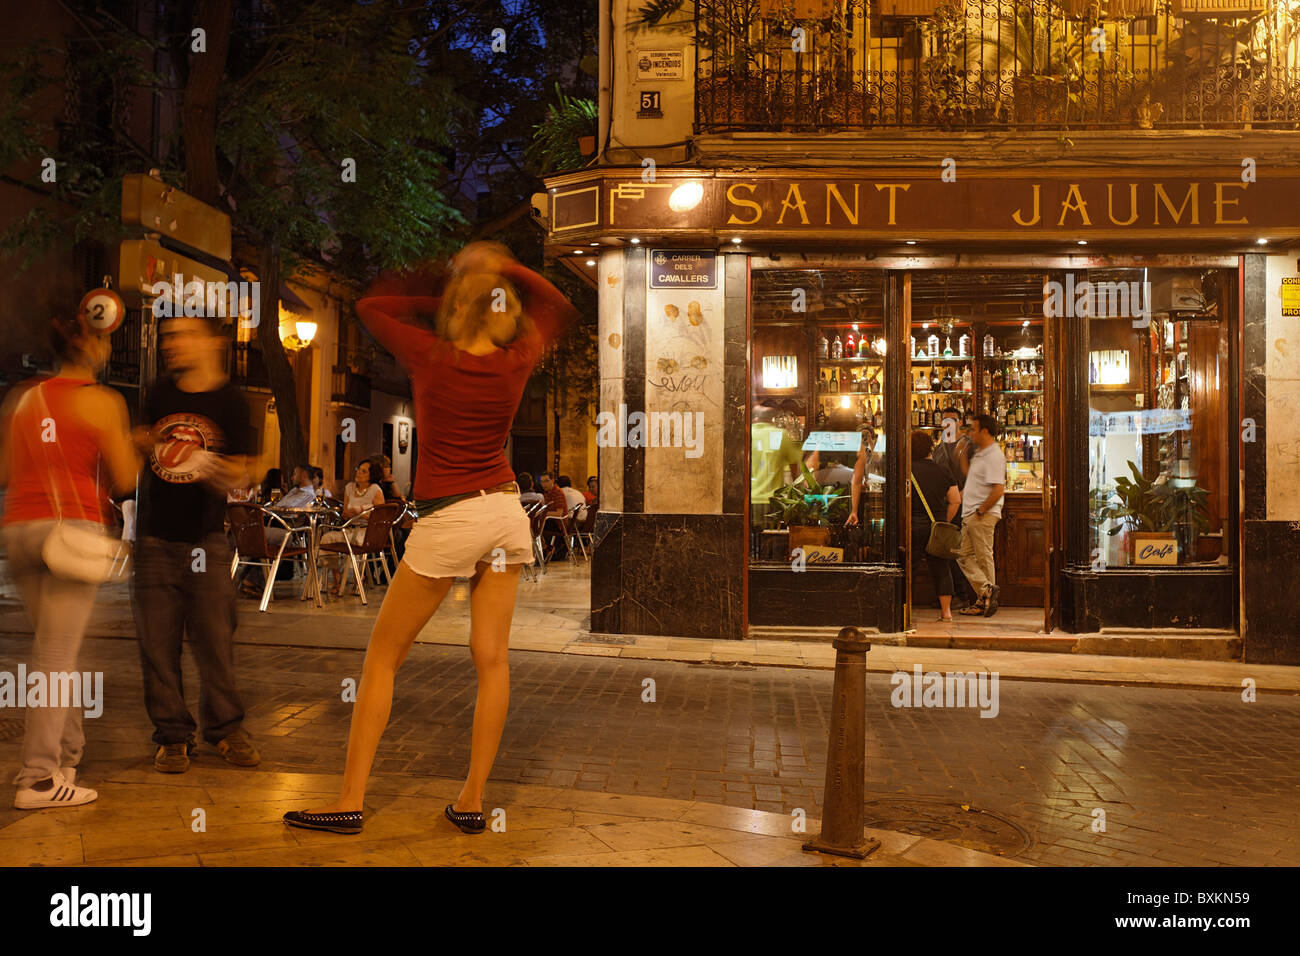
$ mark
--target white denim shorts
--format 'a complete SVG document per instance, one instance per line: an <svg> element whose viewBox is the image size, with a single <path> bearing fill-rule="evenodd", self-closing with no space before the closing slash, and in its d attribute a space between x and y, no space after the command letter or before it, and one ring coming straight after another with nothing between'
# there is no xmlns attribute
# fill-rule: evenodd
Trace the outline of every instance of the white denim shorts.
<svg viewBox="0 0 1300 956"><path fill-rule="evenodd" d="M516 492L497 492L467 498L418 519L406 542L403 562L413 571L425 577L468 577L473 575L479 562L491 563L503 557L506 564L529 564L534 560L530 524Z"/></svg>

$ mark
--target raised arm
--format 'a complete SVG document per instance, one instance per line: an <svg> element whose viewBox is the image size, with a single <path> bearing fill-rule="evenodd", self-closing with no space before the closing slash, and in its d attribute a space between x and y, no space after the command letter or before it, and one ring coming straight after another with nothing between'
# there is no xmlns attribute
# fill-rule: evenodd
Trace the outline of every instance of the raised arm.
<svg viewBox="0 0 1300 956"><path fill-rule="evenodd" d="M549 342L561 335L577 318L578 312L555 286L539 274L516 261L502 259L501 274L515 284L522 298L524 311L534 322L543 340Z"/></svg>
<svg viewBox="0 0 1300 956"><path fill-rule="evenodd" d="M436 338L433 332L405 321L421 313L430 314L437 312L440 301L438 297L422 296L382 295L363 298L357 302L356 311L367 328L398 361L408 367L412 358L424 354Z"/></svg>

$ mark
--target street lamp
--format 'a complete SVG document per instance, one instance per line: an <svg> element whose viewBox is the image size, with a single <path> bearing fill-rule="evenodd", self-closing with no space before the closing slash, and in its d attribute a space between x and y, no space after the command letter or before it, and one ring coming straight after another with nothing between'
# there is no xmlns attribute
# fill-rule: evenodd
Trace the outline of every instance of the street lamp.
<svg viewBox="0 0 1300 956"><path fill-rule="evenodd" d="M279 333L283 346L290 351L300 351L309 347L318 330L318 323L308 318L299 317L287 309L281 304L280 310Z"/></svg>

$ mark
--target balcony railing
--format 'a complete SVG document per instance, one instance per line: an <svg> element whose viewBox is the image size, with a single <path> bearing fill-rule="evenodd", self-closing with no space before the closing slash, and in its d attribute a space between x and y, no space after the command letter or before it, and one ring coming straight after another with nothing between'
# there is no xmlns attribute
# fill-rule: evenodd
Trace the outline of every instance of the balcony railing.
<svg viewBox="0 0 1300 956"><path fill-rule="evenodd" d="M331 401L366 410L370 409L372 385L370 377L353 371L350 368L335 366L333 372Z"/></svg>
<svg viewBox="0 0 1300 956"><path fill-rule="evenodd" d="M230 378L237 387L264 389L270 389L269 378L261 350L255 343L238 341L233 344L231 355L231 365Z"/></svg>
<svg viewBox="0 0 1300 956"><path fill-rule="evenodd" d="M1300 0L923 0L697 0L695 18L697 43L696 132L916 128L943 129L1000 129L1300 128Z"/></svg>

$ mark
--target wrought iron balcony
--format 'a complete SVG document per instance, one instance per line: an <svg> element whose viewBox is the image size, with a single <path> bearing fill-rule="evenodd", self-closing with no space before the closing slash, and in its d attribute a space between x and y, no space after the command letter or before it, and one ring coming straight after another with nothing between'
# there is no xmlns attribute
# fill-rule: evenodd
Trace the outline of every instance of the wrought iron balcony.
<svg viewBox="0 0 1300 956"><path fill-rule="evenodd" d="M1026 129L1300 128L1300 0L823 0L696 0L695 21L698 55L696 94L696 132L918 128L941 129Z"/></svg>
<svg viewBox="0 0 1300 956"><path fill-rule="evenodd" d="M370 376L353 371L351 368L335 366L332 371L332 386L331 401L366 410L371 408L372 386Z"/></svg>
<svg viewBox="0 0 1300 956"><path fill-rule="evenodd" d="M236 341L233 345L231 356L230 378L238 388L270 389L269 377L261 349L255 343Z"/></svg>

